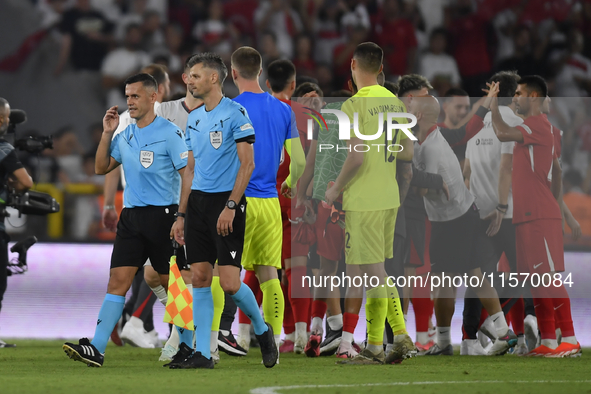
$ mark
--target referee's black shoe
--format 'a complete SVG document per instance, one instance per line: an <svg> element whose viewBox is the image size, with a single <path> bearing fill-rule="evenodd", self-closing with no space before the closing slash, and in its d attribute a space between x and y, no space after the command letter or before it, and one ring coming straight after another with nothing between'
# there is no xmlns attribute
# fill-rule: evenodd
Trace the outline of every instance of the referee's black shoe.
<svg viewBox="0 0 591 394"><path fill-rule="evenodd" d="M264 333L260 335L256 335L258 341L260 345L261 352L264 366L268 368L272 368L277 362L279 356L278 349L276 345L273 330L270 324L266 323L268 330Z"/></svg>
<svg viewBox="0 0 591 394"><path fill-rule="evenodd" d="M230 330L227 336L223 334L221 329L218 334L218 348L222 351L231 356L247 356L247 351L239 345L236 340L231 331Z"/></svg>
<svg viewBox="0 0 591 394"><path fill-rule="evenodd" d="M195 352L186 359L175 367L171 367L171 369L214 369L214 362L212 358L207 358L203 356L201 352Z"/></svg>
<svg viewBox="0 0 591 394"><path fill-rule="evenodd" d="M184 361L192 355L193 351L193 349L191 348L183 342L182 341L177 352L173 357L170 363L164 364L163 367L168 367L172 369L177 368Z"/></svg>
<svg viewBox="0 0 591 394"><path fill-rule="evenodd" d="M86 364L90 367L101 367L104 362L104 355L101 354L95 346L91 344L87 338L83 338L79 340L79 344L75 344L67 342L61 347L67 355L72 359L76 361L80 361Z"/></svg>

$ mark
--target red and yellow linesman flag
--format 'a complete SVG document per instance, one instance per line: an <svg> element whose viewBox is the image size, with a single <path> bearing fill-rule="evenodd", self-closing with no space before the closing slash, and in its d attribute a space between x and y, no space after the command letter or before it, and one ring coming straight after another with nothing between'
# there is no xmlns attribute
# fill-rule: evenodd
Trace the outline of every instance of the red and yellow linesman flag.
<svg viewBox="0 0 591 394"><path fill-rule="evenodd" d="M193 306L192 294L188 290L182 277L176 261L176 256L172 256L170 262L168 290L168 298L164 318L164 322L172 324L179 327L194 330L193 318L193 314L192 310Z"/></svg>

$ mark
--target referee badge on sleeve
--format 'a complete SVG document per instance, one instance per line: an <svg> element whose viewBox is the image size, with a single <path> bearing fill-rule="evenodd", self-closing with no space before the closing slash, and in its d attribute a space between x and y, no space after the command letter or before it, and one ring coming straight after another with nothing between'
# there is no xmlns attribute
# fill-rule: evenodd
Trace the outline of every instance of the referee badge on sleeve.
<svg viewBox="0 0 591 394"><path fill-rule="evenodd" d="M214 131L210 132L210 142L214 149L220 149L218 148L222 145L223 139L223 135L221 131Z"/></svg>
<svg viewBox="0 0 591 394"><path fill-rule="evenodd" d="M149 167L153 164L154 158L154 152L152 151L142 151L144 150L140 151L140 160L141 164L144 168L148 168Z"/></svg>

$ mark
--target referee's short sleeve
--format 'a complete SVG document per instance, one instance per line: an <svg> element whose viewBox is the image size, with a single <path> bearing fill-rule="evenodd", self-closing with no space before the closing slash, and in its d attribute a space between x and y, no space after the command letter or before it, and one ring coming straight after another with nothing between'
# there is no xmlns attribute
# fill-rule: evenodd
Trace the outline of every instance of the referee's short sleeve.
<svg viewBox="0 0 591 394"><path fill-rule="evenodd" d="M247 112L245 108L240 105L234 112L232 127L233 137L234 141L243 141L254 140L255 131Z"/></svg>
<svg viewBox="0 0 591 394"><path fill-rule="evenodd" d="M169 155L176 170L179 170L187 166L188 151L185 139L184 133L179 129L175 130L171 128L173 134L167 140L167 150Z"/></svg>
<svg viewBox="0 0 591 394"><path fill-rule="evenodd" d="M113 139L111 142L110 151L110 156L114 158L118 163L122 163L121 154L119 148L119 142L122 134L118 133Z"/></svg>
<svg viewBox="0 0 591 394"><path fill-rule="evenodd" d="M188 126L186 129L185 136L185 143L188 151L192 151L191 136L191 130Z"/></svg>

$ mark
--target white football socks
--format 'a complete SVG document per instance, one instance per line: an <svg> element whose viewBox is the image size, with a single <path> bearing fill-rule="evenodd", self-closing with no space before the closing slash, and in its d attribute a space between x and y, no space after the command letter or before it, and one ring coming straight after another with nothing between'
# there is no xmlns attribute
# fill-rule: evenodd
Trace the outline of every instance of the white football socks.
<svg viewBox="0 0 591 394"><path fill-rule="evenodd" d="M557 340L555 339L542 339L540 344L546 346L551 349L555 349L558 347Z"/></svg>
<svg viewBox="0 0 591 394"><path fill-rule="evenodd" d="M343 328L343 317L342 313L337 315L327 317L327 321L329 326L333 331L337 331Z"/></svg>
<svg viewBox="0 0 591 394"><path fill-rule="evenodd" d="M509 328L507 324L506 320L502 311L497 313L496 313L491 316L491 320L492 320L495 328L495 332L496 332L498 338L500 338L506 335Z"/></svg>
<svg viewBox="0 0 591 394"><path fill-rule="evenodd" d="M438 325L437 330L437 344L440 349L443 349L451 344L451 327L439 327Z"/></svg>
<svg viewBox="0 0 591 394"><path fill-rule="evenodd" d="M295 338L302 338L305 342L307 338L306 331L307 333L307 326L306 322L298 322L296 323L295 324Z"/></svg>
<svg viewBox="0 0 591 394"><path fill-rule="evenodd" d="M170 346L176 349L179 349L180 339L177 328L173 326L172 329L171 334L168 340L165 345L166 346Z"/></svg>
<svg viewBox="0 0 591 394"><path fill-rule="evenodd" d="M342 336L342 338L340 346L345 346L347 349L351 347L354 337L353 333L343 331Z"/></svg>
<svg viewBox="0 0 591 394"><path fill-rule="evenodd" d="M417 342L423 345L426 345L429 341L429 337L428 332L417 332L416 334Z"/></svg>
<svg viewBox="0 0 591 394"><path fill-rule="evenodd" d="M575 336L570 336L568 337L563 337L562 340L563 343L568 343L574 345L576 345L578 342Z"/></svg>
<svg viewBox="0 0 591 394"><path fill-rule="evenodd" d="M210 336L210 352L213 353L218 349L218 341L217 343L218 337L218 331L213 331L212 329Z"/></svg>
<svg viewBox="0 0 591 394"><path fill-rule="evenodd" d="M168 295L167 297L167 292L163 286L161 285L156 286L158 287L151 287L151 289L157 297L160 302L166 307Z"/></svg>
<svg viewBox="0 0 591 394"><path fill-rule="evenodd" d="M323 319L318 317L314 317L312 320L311 327L310 326L311 332L315 332L316 331L320 333L322 336L323 332Z"/></svg>

